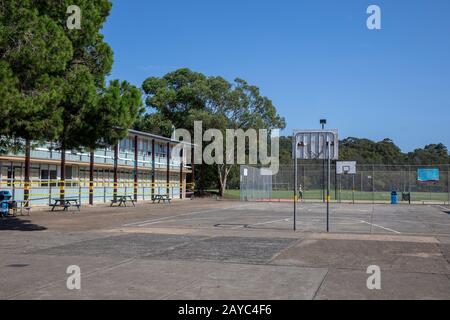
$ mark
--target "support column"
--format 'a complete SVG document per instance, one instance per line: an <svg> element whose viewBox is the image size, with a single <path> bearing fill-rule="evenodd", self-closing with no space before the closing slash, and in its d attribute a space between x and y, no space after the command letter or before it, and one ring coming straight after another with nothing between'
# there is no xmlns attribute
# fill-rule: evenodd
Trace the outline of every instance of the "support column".
<svg viewBox="0 0 450 320"><path fill-rule="evenodd" d="M151 195L152 199L153 199L155 192L155 141L156 140L152 139L152 163L151 180Z"/></svg>
<svg viewBox="0 0 450 320"><path fill-rule="evenodd" d="M167 158L166 183L167 183L166 188L166 192L168 196L170 193L170 144L168 141L167 145L166 158Z"/></svg>
<svg viewBox="0 0 450 320"><path fill-rule="evenodd" d="M60 173L60 186L59 184L60 190L60 198L63 199L65 198L65 181L66 173L65 175L66 159L66 153L65 149L62 149L61 152L61 161L60 166L61 164Z"/></svg>
<svg viewBox="0 0 450 320"><path fill-rule="evenodd" d="M192 190L195 191L195 158L195 150L193 146L191 154L191 176Z"/></svg>
<svg viewBox="0 0 450 320"><path fill-rule="evenodd" d="M134 200L137 201L138 193L138 137L139 136L135 135L134 140Z"/></svg>
<svg viewBox="0 0 450 320"><path fill-rule="evenodd" d="M184 179L183 178L183 164L184 150L182 147L180 157L180 186L179 191L180 195L180 199L183 199L183 183Z"/></svg>
<svg viewBox="0 0 450 320"><path fill-rule="evenodd" d="M90 153L90 157L89 176L89 205L93 205L94 203L94 162L95 158L94 151L91 151Z"/></svg>
<svg viewBox="0 0 450 320"><path fill-rule="evenodd" d="M30 196L30 171L31 145L30 140L26 139L25 150L25 165L24 172L25 170L24 185L24 201L28 203Z"/></svg>
<svg viewBox="0 0 450 320"><path fill-rule="evenodd" d="M114 184L113 194L113 198L115 202L117 198L118 188L118 155L119 151L118 149L118 145L117 143L114 147L114 166L113 170L114 174L113 180L114 178L113 186Z"/></svg>

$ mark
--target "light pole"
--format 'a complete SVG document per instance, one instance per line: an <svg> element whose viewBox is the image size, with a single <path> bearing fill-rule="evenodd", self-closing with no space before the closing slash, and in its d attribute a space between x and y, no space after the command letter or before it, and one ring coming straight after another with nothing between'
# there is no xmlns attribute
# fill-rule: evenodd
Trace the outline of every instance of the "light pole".
<svg viewBox="0 0 450 320"><path fill-rule="evenodd" d="M325 174L326 160L324 156L323 161L323 169L322 186L322 197L324 203L325 201ZM320 123L323 131L325 128L326 123L327 125L327 119L320 119Z"/></svg>

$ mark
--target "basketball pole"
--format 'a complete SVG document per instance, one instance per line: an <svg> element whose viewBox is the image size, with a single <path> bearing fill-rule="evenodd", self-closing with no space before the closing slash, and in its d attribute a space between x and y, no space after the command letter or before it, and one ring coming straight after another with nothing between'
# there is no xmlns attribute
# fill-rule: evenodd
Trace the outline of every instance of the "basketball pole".
<svg viewBox="0 0 450 320"><path fill-rule="evenodd" d="M327 161L328 163L327 168L328 168L327 172L328 176L327 187L327 200L326 198L327 204L327 232L329 232L330 228L329 229L330 204L330 192L331 172L331 159L330 161L331 146L329 141L328 140L326 144L327 146Z"/></svg>
<svg viewBox="0 0 450 320"><path fill-rule="evenodd" d="M325 196L326 191L325 190L325 177L326 163L326 159L324 156L323 160L322 173L322 199L324 203L326 201ZM322 127L322 131L325 130L325 125L327 122L327 120L326 119L322 119L321 118L320 123Z"/></svg>
<svg viewBox="0 0 450 320"><path fill-rule="evenodd" d="M294 130L292 150L294 158L293 160L294 170L294 215L293 219L294 223L293 227L294 231L296 230L297 210L298 177L298 159L297 148L300 146L305 148L308 143L311 143L309 154L305 154L305 150L301 150L300 155L300 159L323 159L325 164L328 159L328 166L327 201L326 216L327 224L327 233L330 229L330 205L331 199L330 195L331 185L331 145L333 144L337 160L338 150L337 152L338 144L338 130L332 130L327 131L321 130ZM302 142L298 143L298 137L301 137ZM325 136L324 140L319 138Z"/></svg>
<svg viewBox="0 0 450 320"><path fill-rule="evenodd" d="M323 161L323 168L322 173L323 171L322 178L322 197L324 203L326 200L325 182L326 180L326 158L324 158Z"/></svg>
<svg viewBox="0 0 450 320"><path fill-rule="evenodd" d="M294 183L294 207L293 226L293 230L296 231L296 218L297 200L297 182L298 184L297 178L298 180L297 173L297 137L298 136L294 135L294 160L294 176L295 174Z"/></svg>

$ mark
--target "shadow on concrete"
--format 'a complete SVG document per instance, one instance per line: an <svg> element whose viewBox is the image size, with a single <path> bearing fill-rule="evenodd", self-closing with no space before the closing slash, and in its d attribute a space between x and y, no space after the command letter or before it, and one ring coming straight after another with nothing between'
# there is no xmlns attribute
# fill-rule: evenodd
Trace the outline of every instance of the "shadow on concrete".
<svg viewBox="0 0 450 320"><path fill-rule="evenodd" d="M0 221L0 231L10 230L13 231L39 231L48 230L45 227L30 223L32 221L28 220L24 220L20 219L17 217L9 217L7 218L2 218Z"/></svg>

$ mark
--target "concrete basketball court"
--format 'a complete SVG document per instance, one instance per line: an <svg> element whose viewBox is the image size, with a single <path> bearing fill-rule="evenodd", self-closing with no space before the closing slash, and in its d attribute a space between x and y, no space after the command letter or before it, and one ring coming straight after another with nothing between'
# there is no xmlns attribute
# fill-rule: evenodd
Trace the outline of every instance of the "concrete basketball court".
<svg viewBox="0 0 450 320"><path fill-rule="evenodd" d="M439 206L374 205L370 204L331 204L331 233L326 233L325 207L323 203L299 204L297 231L293 232L293 203L252 203L195 199L164 204L139 203L135 208L83 207L81 212L62 212L34 211L30 217L19 217L0 221L0 299L450 299L450 209ZM71 264L81 267L81 290L68 291L66 270ZM369 276L366 271L371 264L381 268L381 290L368 290L366 283Z"/></svg>

